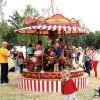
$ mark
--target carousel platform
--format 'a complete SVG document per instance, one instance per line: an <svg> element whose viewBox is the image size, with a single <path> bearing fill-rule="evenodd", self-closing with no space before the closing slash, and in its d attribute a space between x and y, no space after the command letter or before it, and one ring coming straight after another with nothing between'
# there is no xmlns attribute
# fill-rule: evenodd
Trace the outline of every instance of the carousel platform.
<svg viewBox="0 0 100 100"><path fill-rule="evenodd" d="M22 77L23 76L27 78L40 79L61 79L62 77L61 76L61 72L41 72L43 73L39 72L31 72L26 69L26 71L25 69L22 73ZM81 68L76 69L78 70L71 70L70 74L70 78L74 78L78 77L83 76L84 72L85 71Z"/></svg>
<svg viewBox="0 0 100 100"><path fill-rule="evenodd" d="M37 72L34 72L37 77L34 78L30 77L29 76L31 76L26 74L28 74L28 71L24 71L24 73L22 75L18 76L18 88L21 90L25 91L40 92L45 92L50 93L52 92L57 93L61 93L61 77L59 71L58 73L56 72L57 73L52 73L54 76L50 77L51 73L49 72L47 72L43 73L43 74L39 72L39 77L37 74ZM82 73L82 75L78 77L74 77L74 79L72 76L72 78L76 85L79 90L82 89L83 89L87 88L88 84L88 75L86 73ZM25 76L23 75L28 75L26 76ZM55 75L57 77L54 77ZM45 76L47 77L42 77ZM32 73L31 71L30 73ZM58 78L57 76L58 74Z"/></svg>

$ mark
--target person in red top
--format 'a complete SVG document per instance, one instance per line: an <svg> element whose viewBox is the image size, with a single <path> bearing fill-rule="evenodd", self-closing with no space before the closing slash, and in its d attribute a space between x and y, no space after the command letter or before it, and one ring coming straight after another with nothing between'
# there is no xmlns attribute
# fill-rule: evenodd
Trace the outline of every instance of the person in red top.
<svg viewBox="0 0 100 100"><path fill-rule="evenodd" d="M97 72L97 68L99 61L98 55L97 51L95 47L93 47L92 52L92 58L91 65L92 63L92 68L94 71L96 79L98 76Z"/></svg>
<svg viewBox="0 0 100 100"><path fill-rule="evenodd" d="M77 97L75 92L77 91L77 90L76 86L74 82L70 77L69 79L70 73L68 70L64 70L62 73L62 78L61 87L61 91L64 96L65 94L65 100L77 100Z"/></svg>

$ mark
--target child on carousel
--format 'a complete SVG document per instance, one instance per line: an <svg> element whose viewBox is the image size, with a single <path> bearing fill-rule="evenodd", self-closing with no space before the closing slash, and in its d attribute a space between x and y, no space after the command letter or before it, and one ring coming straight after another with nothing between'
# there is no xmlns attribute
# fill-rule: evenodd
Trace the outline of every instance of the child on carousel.
<svg viewBox="0 0 100 100"><path fill-rule="evenodd" d="M38 41L38 42L35 46L35 50L34 55L37 56L42 56L42 41Z"/></svg>
<svg viewBox="0 0 100 100"><path fill-rule="evenodd" d="M76 86L74 82L70 77L69 79L70 75L70 72L68 70L64 70L62 73L62 77L61 88L62 94L65 95L65 100L77 100L76 92L77 90Z"/></svg>

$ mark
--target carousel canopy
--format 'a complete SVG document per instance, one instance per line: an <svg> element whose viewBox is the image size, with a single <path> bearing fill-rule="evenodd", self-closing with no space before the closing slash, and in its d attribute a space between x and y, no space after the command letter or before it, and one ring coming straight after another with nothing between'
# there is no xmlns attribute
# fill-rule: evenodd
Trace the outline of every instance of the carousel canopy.
<svg viewBox="0 0 100 100"><path fill-rule="evenodd" d="M40 32L40 35L44 34L42 35L48 35L48 31L50 30L54 31L57 30L59 35L60 35L63 30L63 34L70 35L79 35L77 34L82 35L88 33L88 32L86 29L79 27L72 26L74 27L69 26L57 25L39 25L37 26L33 26L22 28L16 31L16 33L25 34L25 33L34 35L38 34L38 30L45 31L43 32L44 33Z"/></svg>
<svg viewBox="0 0 100 100"><path fill-rule="evenodd" d="M50 30L52 31L56 31L54 30L58 31L58 34L62 34L63 31L63 34L70 35L74 35L81 34L79 35L87 34L88 32L87 30L79 25L79 21L78 21L73 18L71 20L63 16L63 15L59 9L55 6L55 0L51 0L51 7L48 8L41 16L36 19L32 18L34 17L28 16L26 17L23 22L23 28L21 28L17 30L16 29L16 33L23 34L31 34L35 35L38 34L39 30L40 32L41 30L43 35L48 35L48 31ZM41 35L41 32L40 33Z"/></svg>

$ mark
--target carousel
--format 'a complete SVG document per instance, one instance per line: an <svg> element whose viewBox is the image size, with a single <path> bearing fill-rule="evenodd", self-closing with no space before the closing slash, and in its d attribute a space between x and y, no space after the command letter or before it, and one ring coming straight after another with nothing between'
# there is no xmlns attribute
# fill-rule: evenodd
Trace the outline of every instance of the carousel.
<svg viewBox="0 0 100 100"><path fill-rule="evenodd" d="M23 28L21 28L17 30L16 31L17 34L30 34L33 36L35 35L40 36L41 34L42 38L44 36L48 36L51 40L51 44L49 47L45 48L42 46L40 55L35 55L35 52L33 56L28 58L27 65L27 69L24 69L22 73L22 75L18 76L18 88L25 91L42 92L61 92L61 71L64 69L68 69L70 72L70 79L71 77L74 81L78 89L84 89L87 87L88 83L88 76L85 72L84 74L84 69L80 67L80 66L78 63L76 64L74 59L70 56L62 54L59 56L55 57L54 53L55 45L57 43L61 43L60 46L64 43L63 39L58 39L60 40L56 42L56 39L61 35L65 36L69 36L69 35L73 36L84 35L88 34L88 31L83 27L81 27L79 21L74 19L75 18L69 19L67 18L63 16L63 15L55 5L55 4L54 0L51 0L51 7L48 8L41 16L37 18L33 18L30 16L28 16L24 19L23 24ZM72 52L72 47L70 44L70 46L66 51L68 55L69 50L71 55ZM64 45L63 44L63 48L66 49L66 46ZM72 64L73 61L75 64ZM38 69L39 67L39 71ZM42 41L43 43L43 40Z"/></svg>

